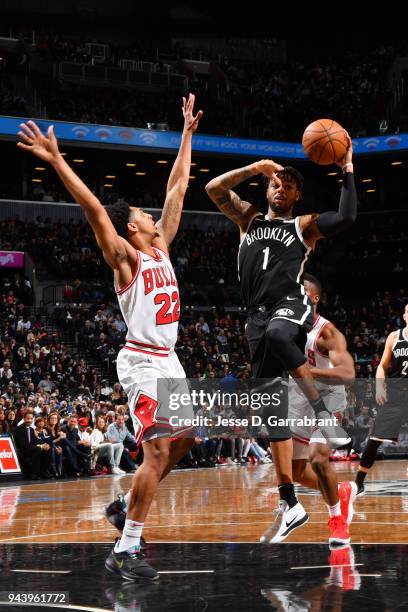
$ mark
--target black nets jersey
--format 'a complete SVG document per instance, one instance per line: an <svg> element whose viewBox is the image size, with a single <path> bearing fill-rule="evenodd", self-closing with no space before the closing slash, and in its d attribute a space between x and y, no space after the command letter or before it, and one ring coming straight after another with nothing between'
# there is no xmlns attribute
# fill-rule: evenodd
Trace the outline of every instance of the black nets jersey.
<svg viewBox="0 0 408 612"><path fill-rule="evenodd" d="M270 306L285 300L304 299L304 290L302 282L304 266L311 249L304 242L300 231L299 218L291 219L270 219L266 216L258 215L252 220L245 235L240 244L238 255L238 270L243 300L247 308L257 308L264 305Z"/></svg>
<svg viewBox="0 0 408 612"><path fill-rule="evenodd" d="M392 351L392 357L390 366L386 375L391 378L403 377L408 383L408 335L406 334L406 330L402 329L398 331Z"/></svg>

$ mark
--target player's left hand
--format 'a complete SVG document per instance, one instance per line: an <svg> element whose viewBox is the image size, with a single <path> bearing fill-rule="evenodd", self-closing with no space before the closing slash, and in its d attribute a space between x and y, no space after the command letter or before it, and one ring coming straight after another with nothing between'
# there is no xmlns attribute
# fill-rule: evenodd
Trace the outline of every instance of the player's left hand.
<svg viewBox="0 0 408 612"><path fill-rule="evenodd" d="M183 101L182 110L184 118L184 132L190 132L194 133L198 126L199 121L203 115L203 111L199 110L196 116L193 115L195 99L195 95L190 93L187 99L183 96Z"/></svg>

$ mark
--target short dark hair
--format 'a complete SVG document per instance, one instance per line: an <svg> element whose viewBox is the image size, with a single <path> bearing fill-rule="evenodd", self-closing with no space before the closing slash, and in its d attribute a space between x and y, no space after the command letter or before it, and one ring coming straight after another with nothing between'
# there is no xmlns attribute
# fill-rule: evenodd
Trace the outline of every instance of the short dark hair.
<svg viewBox="0 0 408 612"><path fill-rule="evenodd" d="M130 207L129 203L121 200L112 205L106 206L105 208L110 219L113 225L119 236L121 236L126 239L128 238L128 230L127 225L129 221L130 213Z"/></svg>
<svg viewBox="0 0 408 612"><path fill-rule="evenodd" d="M303 277L303 282L306 281L310 282L310 283L314 284L318 291L319 296L321 296L322 292L322 286L320 282L316 277L311 274L307 273L305 273Z"/></svg>

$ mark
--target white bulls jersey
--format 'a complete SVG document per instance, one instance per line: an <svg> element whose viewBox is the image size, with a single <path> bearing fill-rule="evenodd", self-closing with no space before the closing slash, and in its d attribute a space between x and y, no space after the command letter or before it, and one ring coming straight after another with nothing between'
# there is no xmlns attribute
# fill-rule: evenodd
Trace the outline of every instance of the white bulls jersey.
<svg viewBox="0 0 408 612"><path fill-rule="evenodd" d="M293 459L308 459L308 445L312 442L326 443L326 440L317 428L306 423L302 424L302 420L305 416L312 420L315 415L311 405L294 380L290 378L289 391L289 418L297 419L296 424L291 425L293 440ZM327 355L323 355L318 349L317 343L323 329L330 321L317 314L313 327L308 334L305 349L305 353L308 362L312 368L327 369L334 368ZM329 413L337 415L345 410L347 406L346 390L344 385L331 385L320 380L315 380L315 384L322 398Z"/></svg>
<svg viewBox="0 0 408 612"><path fill-rule="evenodd" d="M310 366L323 369L332 368L333 366L328 356L321 353L318 349L317 343L323 328L330 321L319 315L317 315L312 328L307 335L307 339L305 349L305 353Z"/></svg>
<svg viewBox="0 0 408 612"><path fill-rule="evenodd" d="M180 302L177 282L173 267L167 255L161 250L154 248L155 256L150 256L138 250L135 274L129 283L124 287L116 290L119 304L124 320L127 326L126 348L141 353L148 355L168 356L175 345L177 340L178 321L180 314Z"/></svg>

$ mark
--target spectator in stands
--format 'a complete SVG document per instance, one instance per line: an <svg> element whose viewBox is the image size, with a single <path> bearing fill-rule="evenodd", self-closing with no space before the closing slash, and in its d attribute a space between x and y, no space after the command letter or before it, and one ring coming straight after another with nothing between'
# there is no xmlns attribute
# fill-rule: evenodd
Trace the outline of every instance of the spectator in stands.
<svg viewBox="0 0 408 612"><path fill-rule="evenodd" d="M46 454L51 448L45 443L38 443L38 439L34 433L33 422L34 416L31 411L27 411L24 416L23 423L16 428L14 434L14 438L23 474L26 479L40 479L40 475L43 471L44 464L48 463Z"/></svg>
<svg viewBox="0 0 408 612"><path fill-rule="evenodd" d="M56 473L52 472L53 446L52 438L49 432L45 427L46 422L44 416L38 416L35 420L35 427L34 434L37 439L37 444L42 450L41 458L40 477L43 478L49 478Z"/></svg>
<svg viewBox="0 0 408 612"><path fill-rule="evenodd" d="M81 449L83 470L83 475L90 475L91 471L92 448L92 444L90 430L90 420L89 416L85 416L78 419L78 430L79 440L78 445Z"/></svg>
<svg viewBox="0 0 408 612"><path fill-rule="evenodd" d="M8 359L4 360L3 365L0 369L0 378L2 382L6 383L12 379L13 377L13 372L10 366L10 362Z"/></svg>
<svg viewBox="0 0 408 612"><path fill-rule="evenodd" d="M105 380L102 380L101 393L102 397L107 398L110 396L113 391L113 389L110 385L107 379L103 379Z"/></svg>
<svg viewBox="0 0 408 612"><path fill-rule="evenodd" d="M6 416L5 411L4 409L0 408L0 435L4 433L8 433L7 426Z"/></svg>
<svg viewBox="0 0 408 612"><path fill-rule="evenodd" d="M64 448L66 439L66 435L61 428L61 418L59 413L55 411L50 413L48 417L48 428L52 441L52 465L53 471L57 477L61 477L63 472L62 468L63 468Z"/></svg>
<svg viewBox="0 0 408 612"><path fill-rule="evenodd" d="M7 433L11 434L15 431L14 430L17 425L17 421L16 414L15 410L11 409L9 409L6 414L5 427Z"/></svg>
<svg viewBox="0 0 408 612"><path fill-rule="evenodd" d="M108 440L106 422L103 415L96 416L96 422L95 427L91 434L91 442L96 464L102 460L107 460L112 474L123 474L126 472L120 469L119 467L124 447L122 442L113 442Z"/></svg>
<svg viewBox="0 0 408 612"><path fill-rule="evenodd" d="M67 424L62 427L62 429L66 435L66 445L64 449L66 456L66 473L70 475L81 476L81 469L88 476L90 468L91 447L90 443L86 444L86 441L82 442L78 428L78 419L76 416L72 415L68 420Z"/></svg>
<svg viewBox="0 0 408 612"><path fill-rule="evenodd" d="M134 437L130 433L125 424L125 418L123 414L117 413L115 418L115 422L109 425L107 431L107 438L110 442L115 443L121 442L123 444L124 448L121 460L120 467L129 473L135 471L136 465L130 456L130 452L138 450Z"/></svg>
<svg viewBox="0 0 408 612"><path fill-rule="evenodd" d="M51 375L48 373L46 373L43 379L40 380L38 384L38 390L43 389L48 393L52 393L56 387L56 385L51 379Z"/></svg>

